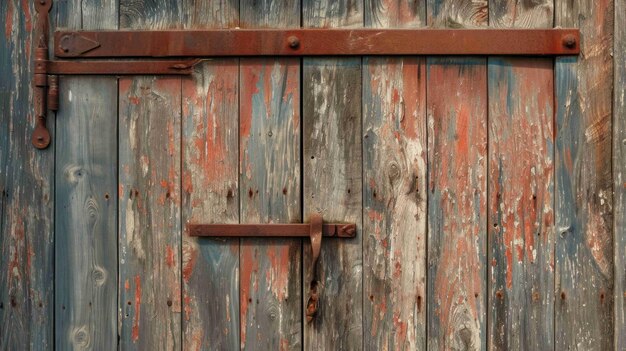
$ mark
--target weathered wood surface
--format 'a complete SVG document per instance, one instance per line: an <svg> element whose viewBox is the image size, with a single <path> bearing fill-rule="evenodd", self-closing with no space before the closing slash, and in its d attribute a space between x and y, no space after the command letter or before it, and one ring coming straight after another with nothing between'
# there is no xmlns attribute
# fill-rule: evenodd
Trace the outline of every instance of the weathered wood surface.
<svg viewBox="0 0 626 351"><path fill-rule="evenodd" d="M204 64L195 72L193 79L183 79L183 188L183 223L238 223L239 215L238 160L238 104L239 80L238 60L224 60ZM184 349L235 349L239 347L239 239L200 239L184 235L183 240L182 272L183 276L183 315Z"/></svg>
<svg viewBox="0 0 626 351"><path fill-rule="evenodd" d="M119 80L119 258L119 346L124 349L136 349L165 350L180 348L182 340L181 311L182 278L181 177L181 93L182 83L179 77L147 77L127 77ZM120 0L120 27L134 29L182 28L181 1L157 2Z"/></svg>
<svg viewBox="0 0 626 351"><path fill-rule="evenodd" d="M181 80L177 78L142 77L119 79L120 89L119 123L120 129L119 150L119 232L119 290L120 346L125 349L167 350L181 347L181 293L180 162Z"/></svg>
<svg viewBox="0 0 626 351"><path fill-rule="evenodd" d="M428 196L428 349L464 349L477 350L486 348L486 254L487 122L487 99L486 60L482 58L429 58L427 67L428 81L427 89L429 191Z"/></svg>
<svg viewBox="0 0 626 351"><path fill-rule="evenodd" d="M112 77L67 77L60 80L60 110L57 114L58 124L56 139L55 180L56 193L55 232L55 349L109 350L117 348L117 285L118 271L117 248L117 194L117 79ZM117 1L106 1L83 8L82 4L68 3L57 9L57 26L66 28L87 29L117 29Z"/></svg>
<svg viewBox="0 0 626 351"><path fill-rule="evenodd" d="M554 192L553 59L489 57L488 61L489 115L488 234L488 347L494 350L554 349ZM490 27L503 28L530 28L553 27L553 0L531 2L507 1L489 1Z"/></svg>
<svg viewBox="0 0 626 351"><path fill-rule="evenodd" d="M357 350L363 347L362 233L362 99L361 58L336 59L330 58L315 59L303 58L303 131L304 213L321 212L325 221L353 222L357 224L357 237L350 240L327 240L323 243L317 267L316 285L319 296L317 317L304 327L304 349L314 349ZM361 27L363 23L363 10L361 1L304 1L303 6L303 27ZM310 245L306 244L304 248L304 270L303 303L308 301L313 278Z"/></svg>
<svg viewBox="0 0 626 351"><path fill-rule="evenodd" d="M285 223L301 221L300 98L300 62L297 58L240 59L240 214L242 223ZM241 347L250 350L287 349L292 350L301 348L302 311L301 296L302 284L301 275L302 245L299 239L257 239L241 239L240 258L240 291ZM297 27L300 23L300 1L269 1L259 2L250 0L241 2L241 26L247 28L270 27Z"/></svg>
<svg viewBox="0 0 626 351"><path fill-rule="evenodd" d="M32 2L10 0L0 2L1 37L0 41L0 240L0 350L18 350L27 347L46 349L53 347L53 282L54 277L53 252L53 206L54 144L44 151L32 148L31 136L35 123L31 82L33 63L31 54L38 42L34 35L35 27L34 18L36 14ZM54 141L54 115L48 124Z"/></svg>
<svg viewBox="0 0 626 351"><path fill-rule="evenodd" d="M489 332L489 348L496 350L542 350L553 349L554 333L554 188L553 61L549 59L537 59L517 58L512 59L490 58L488 67L489 101L489 186L488 259L489 281L488 310Z"/></svg>
<svg viewBox="0 0 626 351"><path fill-rule="evenodd" d="M613 141L614 210L614 241L615 273L614 277L615 299L614 313L615 333L615 350L626 350L626 65L623 64L626 60L626 0L615 0L614 69L615 69L614 90L613 94L614 98Z"/></svg>
<svg viewBox="0 0 626 351"><path fill-rule="evenodd" d="M426 114L426 75L424 58L371 58L363 58L363 232L363 306L364 348L371 350L395 349L424 350L426 345L426 275L426 165L427 161ZM379 28L402 27L422 27L425 23L425 1L365 1L365 26Z"/></svg>
<svg viewBox="0 0 626 351"><path fill-rule="evenodd" d="M487 295L486 269L487 215L487 106L486 58L428 58L427 63L428 168L429 172L428 215L428 273L427 293L428 325L427 336L429 349L485 349L487 333L486 307ZM488 9L487 1L477 1L429 0L427 7L428 25L436 27L478 27L487 25Z"/></svg>
<svg viewBox="0 0 626 351"><path fill-rule="evenodd" d="M555 349L602 350L612 350L614 345L613 308L613 185L611 155L613 61L611 54L613 27L613 1L557 0L555 4L556 12L556 26L581 28L581 56L557 58L555 68L556 134L556 199L555 205L556 241L555 264L556 286Z"/></svg>
<svg viewBox="0 0 626 351"><path fill-rule="evenodd" d="M207 61L197 68L192 77L182 79L182 223L239 223L239 203L238 170L239 151L238 138L239 73L238 58ZM182 305L183 341L182 350L233 350L239 348L239 239L214 239L190 237L183 231L182 254ZM200 1L183 3L184 28L219 28L237 26L239 18L238 3L233 4L228 1Z"/></svg>

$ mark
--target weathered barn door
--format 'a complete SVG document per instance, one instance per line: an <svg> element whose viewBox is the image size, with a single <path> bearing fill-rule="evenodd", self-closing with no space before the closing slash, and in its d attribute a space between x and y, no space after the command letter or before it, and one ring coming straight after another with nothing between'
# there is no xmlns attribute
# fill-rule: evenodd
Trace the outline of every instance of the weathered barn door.
<svg viewBox="0 0 626 351"><path fill-rule="evenodd" d="M34 123L31 90L34 6L29 1L5 0L0 5L3 35L0 41L0 189L0 263L0 349L163 350L626 350L626 240L624 95L626 45L625 0L283 0L56 0L50 17L54 28L89 29L324 28L530 28L577 27L582 34L580 57L399 56L216 58L196 66L192 76L61 77L61 108L49 124L54 144L43 152L29 144ZM318 263L313 267L310 241L294 238L200 238L189 235L188 223L306 223L311 213L321 213L325 221L356 223L355 239L324 238ZM319 295L317 314L307 322L306 308L313 284ZM613 54L622 64L615 68L616 90L613 95Z"/></svg>

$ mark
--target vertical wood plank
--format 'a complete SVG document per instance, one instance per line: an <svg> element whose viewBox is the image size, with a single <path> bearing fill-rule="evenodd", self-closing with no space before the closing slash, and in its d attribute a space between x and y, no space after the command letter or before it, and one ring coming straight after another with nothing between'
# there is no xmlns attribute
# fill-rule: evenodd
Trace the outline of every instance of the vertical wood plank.
<svg viewBox="0 0 626 351"><path fill-rule="evenodd" d="M428 216L427 335L428 349L485 349L487 329L486 310L487 286L486 281L487 203L487 109L486 58L427 58L428 167L429 171ZM488 5L487 0L429 0L427 7L428 26L457 28L468 27L479 27L487 25Z"/></svg>
<svg viewBox="0 0 626 351"><path fill-rule="evenodd" d="M317 315L313 321L304 326L304 349L354 350L363 349L362 225L362 97L361 58L349 58L345 59L325 58L319 59L303 58L303 125L304 209L306 216L314 211L322 213L325 221L353 222L357 223L357 237L350 240L327 240L323 243L317 267L316 288L320 295ZM304 1L303 6L303 27L361 27L363 23L363 7L360 1ZM311 262L310 244L304 246L304 267L303 302L307 302L313 277Z"/></svg>
<svg viewBox="0 0 626 351"><path fill-rule="evenodd" d="M181 218L181 95L182 83L179 77L145 77L119 79L119 86L119 243L119 310L120 348L125 349L169 350L181 348L182 331L181 324L182 257ZM181 0L155 2L144 0L120 0L120 27L132 29L148 29L182 28Z"/></svg>
<svg viewBox="0 0 626 351"><path fill-rule="evenodd" d="M36 14L32 1L7 0L0 3L0 78L0 124L1 128L0 149L0 250L0 350L19 350L27 346L38 349L48 349L53 347L53 285L49 283L54 279L53 250L53 206L54 144L42 151L34 148L30 142L36 119L31 85L33 70L32 53L39 42L34 35ZM54 116L50 115L48 126L54 141Z"/></svg>
<svg viewBox="0 0 626 351"><path fill-rule="evenodd" d="M626 67L624 63L626 59L626 0L616 0L615 5L614 66L615 70L614 87L613 151L614 202L614 240L615 274L614 278L615 296L615 317L615 350L626 350L626 344Z"/></svg>
<svg viewBox="0 0 626 351"><path fill-rule="evenodd" d="M238 60L221 60L205 64L194 74L194 79L183 79L183 223L238 223L239 218L238 161L238 87L239 77ZM184 349L235 349L239 347L239 239L199 239L184 235L183 240L183 301Z"/></svg>
<svg viewBox="0 0 626 351"><path fill-rule="evenodd" d="M239 223L238 153L239 59L222 59L203 63L194 73L193 77L182 79L182 151L183 155L182 176L182 223ZM239 348L239 240L199 238L183 235L182 259L183 299L183 350L233 350ZM183 18L186 29L235 27L239 18L238 4L227 1L188 1L183 2Z"/></svg>
<svg viewBox="0 0 626 351"><path fill-rule="evenodd" d="M180 319L181 312L180 289L180 162L180 94L181 82L179 78L142 77L138 78L124 78L119 80L120 120L119 158L120 170L119 180L120 274L120 346L124 349L172 350L180 347L181 330Z"/></svg>
<svg viewBox="0 0 626 351"><path fill-rule="evenodd" d="M554 192L553 61L549 59L507 58L489 58L489 190L489 255L488 259L489 279L488 311L489 315L489 348L495 350L553 349L554 337L554 213L553 206Z"/></svg>
<svg viewBox="0 0 626 351"><path fill-rule="evenodd" d="M429 191L428 212L428 349L464 349L477 350L486 348L486 228L487 104L486 60L482 58L429 58L427 69L427 88Z"/></svg>
<svg viewBox="0 0 626 351"><path fill-rule="evenodd" d="M364 348L373 350L390 349L424 350L426 345L425 271L426 263L426 165L427 161L426 136L426 75L424 58L385 58L365 57L363 64L363 168L364 185L363 190L363 286L364 292L363 305ZM365 1L365 26L381 28L402 27L422 27L425 23L426 3L419 1Z"/></svg>
<svg viewBox="0 0 626 351"><path fill-rule="evenodd" d="M242 223L266 223L301 222L300 145L300 73L299 60L295 58L269 59L242 59L240 70L240 214ZM241 347L250 350L289 349L301 349L302 306L301 301L301 255L302 247L301 240L293 239L242 239L240 257L240 283ZM300 1L253 1L241 1L241 26L246 28L273 27L277 28L298 27L300 23Z"/></svg>
<svg viewBox="0 0 626 351"><path fill-rule="evenodd" d="M57 115L58 124L56 140L57 150L55 164L56 201L55 226L56 239L55 252L55 344L57 349L79 349L110 350L117 348L117 280L118 276L117 245L117 79L109 77L65 77L60 82L60 109ZM57 14L58 26L79 29L117 29L117 1L106 1L98 4L90 3L87 7L72 2L60 8Z"/></svg>
<svg viewBox="0 0 626 351"><path fill-rule="evenodd" d="M528 349L545 350L554 348L554 192L553 63L553 59L489 57L488 61L489 115L488 245L488 268L489 272L488 291L488 349ZM492 1L489 7L491 28L528 28L553 27L553 0L536 1L531 3L516 1Z"/></svg>
<svg viewBox="0 0 626 351"><path fill-rule="evenodd" d="M581 54L577 57L561 57L556 59L556 181L556 254L555 349L611 350L614 346L613 299L613 186L611 154L613 60L611 56L613 32L613 1L556 0L556 25L563 27L576 27L581 29Z"/></svg>

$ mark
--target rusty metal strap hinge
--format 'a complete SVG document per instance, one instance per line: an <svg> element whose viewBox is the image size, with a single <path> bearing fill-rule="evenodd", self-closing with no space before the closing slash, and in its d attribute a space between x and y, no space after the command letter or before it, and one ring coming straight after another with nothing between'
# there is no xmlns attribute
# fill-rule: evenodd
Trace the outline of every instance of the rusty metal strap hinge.
<svg viewBox="0 0 626 351"><path fill-rule="evenodd" d="M190 236L213 237L309 237L311 242L313 278L311 282L309 298L307 302L306 311L307 322L311 322L315 318L318 309L319 293L317 282L317 262L321 251L322 237L353 238L356 236L356 224L352 223L323 223L322 215L318 213L312 213L310 216L310 223L306 224L187 224L186 228Z"/></svg>
<svg viewBox="0 0 626 351"><path fill-rule="evenodd" d="M210 57L299 56L410 55L529 55L537 56L578 55L580 50L579 29L362 29L217 29L213 30L57 31L54 36L54 56L65 60L57 61L48 59L48 14L52 6L52 0L36 0L38 46L35 52L35 96L37 123L31 142L39 149L46 148L50 142L50 135L46 127L46 109L56 111L58 107L58 75L188 75L193 73L194 66Z"/></svg>

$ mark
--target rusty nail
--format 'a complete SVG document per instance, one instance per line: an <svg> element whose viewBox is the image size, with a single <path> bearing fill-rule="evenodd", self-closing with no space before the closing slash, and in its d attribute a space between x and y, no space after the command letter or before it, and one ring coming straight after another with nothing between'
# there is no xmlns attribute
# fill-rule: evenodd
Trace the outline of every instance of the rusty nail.
<svg viewBox="0 0 626 351"><path fill-rule="evenodd" d="M563 45L568 48L571 49L575 48L576 44L576 39L574 35L570 34L567 35L563 37Z"/></svg>
<svg viewBox="0 0 626 351"><path fill-rule="evenodd" d="M288 38L288 45L293 49L295 49L299 47L300 43L299 38L295 36L291 36L289 37Z"/></svg>

